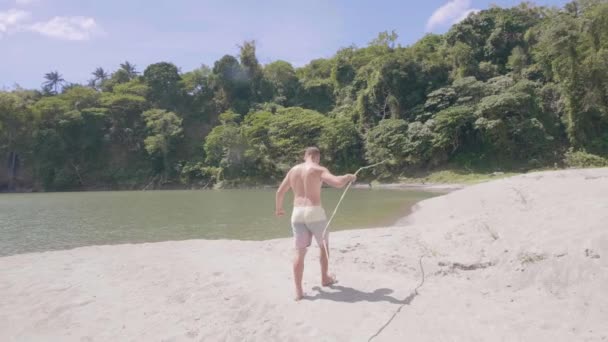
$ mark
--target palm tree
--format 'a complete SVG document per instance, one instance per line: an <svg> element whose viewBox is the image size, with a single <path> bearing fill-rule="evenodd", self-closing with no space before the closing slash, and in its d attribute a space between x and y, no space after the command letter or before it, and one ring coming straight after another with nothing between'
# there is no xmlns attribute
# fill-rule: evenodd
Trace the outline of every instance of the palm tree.
<svg viewBox="0 0 608 342"><path fill-rule="evenodd" d="M121 63L120 66L121 69L125 71L130 80L134 78L138 75L138 72L136 70L136 66L127 61L125 63Z"/></svg>
<svg viewBox="0 0 608 342"><path fill-rule="evenodd" d="M101 86L101 85L107 78L108 80L109 74L101 67L99 67L95 69L95 70L92 74L94 77L89 83L90 86L96 88L94 87Z"/></svg>
<svg viewBox="0 0 608 342"><path fill-rule="evenodd" d="M46 73L44 77L46 81L43 84L45 90L52 91L56 94L58 93L58 87L62 85L65 81L62 77L57 71Z"/></svg>

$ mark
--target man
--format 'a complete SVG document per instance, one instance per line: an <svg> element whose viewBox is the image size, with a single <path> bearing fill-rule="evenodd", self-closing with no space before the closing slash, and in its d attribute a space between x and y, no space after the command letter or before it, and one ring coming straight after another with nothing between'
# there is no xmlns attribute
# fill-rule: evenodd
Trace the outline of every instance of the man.
<svg viewBox="0 0 608 342"><path fill-rule="evenodd" d="M305 150L304 162L293 167L287 174L276 193L276 216L284 216L283 203L285 194L290 188L294 193L294 206L291 221L292 229L295 240L295 256L293 264L293 270L296 294L295 299L297 301L303 298L302 282L304 266L304 261L307 249L310 245L313 235L320 249L321 282L324 287L335 283L336 279L328 274L328 262L326 250L328 241L327 236L323 236L327 221L326 215L321 203L321 188L324 183L336 188L342 188L350 182L354 182L357 178L352 173L341 176L335 176L326 168L320 165L320 150L315 147L310 147Z"/></svg>

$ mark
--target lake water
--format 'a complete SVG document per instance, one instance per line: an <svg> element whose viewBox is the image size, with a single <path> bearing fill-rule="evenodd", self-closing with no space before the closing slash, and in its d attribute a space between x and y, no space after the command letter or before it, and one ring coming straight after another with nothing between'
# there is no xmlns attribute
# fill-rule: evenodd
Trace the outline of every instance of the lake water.
<svg viewBox="0 0 608 342"><path fill-rule="evenodd" d="M287 194L285 203L286 217L274 218L274 189L262 190L154 191L93 192L61 193L0 194L0 256L70 248L93 245L192 239L225 239L260 240L292 236L289 221L292 197ZM437 195L431 193L416 191L394 190L350 189L331 226L330 231L391 225L406 214L416 202ZM327 189L323 191L323 201L329 217L341 194L341 190Z"/></svg>

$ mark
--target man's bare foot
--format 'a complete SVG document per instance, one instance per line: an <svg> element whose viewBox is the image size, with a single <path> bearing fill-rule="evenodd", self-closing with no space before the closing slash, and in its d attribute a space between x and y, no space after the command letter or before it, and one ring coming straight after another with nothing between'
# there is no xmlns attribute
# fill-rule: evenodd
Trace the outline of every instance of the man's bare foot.
<svg viewBox="0 0 608 342"><path fill-rule="evenodd" d="M322 279L322 285L326 287L338 283L338 281L336 277L332 275L328 275L323 281Z"/></svg>
<svg viewBox="0 0 608 342"><path fill-rule="evenodd" d="M294 299L295 301L299 301L303 299L304 297L304 293L302 292L298 293L297 293Z"/></svg>

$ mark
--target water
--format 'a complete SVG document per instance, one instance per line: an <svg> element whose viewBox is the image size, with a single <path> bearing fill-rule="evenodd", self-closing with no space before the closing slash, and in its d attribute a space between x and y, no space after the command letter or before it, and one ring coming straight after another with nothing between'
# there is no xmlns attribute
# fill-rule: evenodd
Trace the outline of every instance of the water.
<svg viewBox="0 0 608 342"><path fill-rule="evenodd" d="M0 194L0 256L72 248L79 246L192 239L224 239L261 240L291 236L289 221L292 197L287 194L285 202L286 217L274 218L274 190L261 190L183 191L45 193L25 194ZM332 223L331 231L391 225L407 213L413 204L434 194L419 191L351 189L344 200L336 217ZM323 201L329 217L341 194L340 190L326 189L323 193Z"/></svg>

